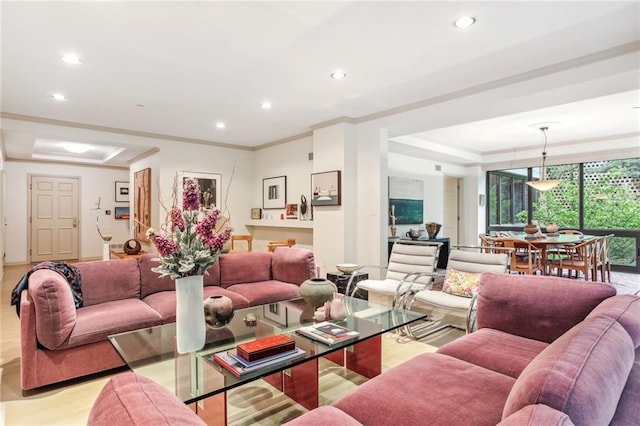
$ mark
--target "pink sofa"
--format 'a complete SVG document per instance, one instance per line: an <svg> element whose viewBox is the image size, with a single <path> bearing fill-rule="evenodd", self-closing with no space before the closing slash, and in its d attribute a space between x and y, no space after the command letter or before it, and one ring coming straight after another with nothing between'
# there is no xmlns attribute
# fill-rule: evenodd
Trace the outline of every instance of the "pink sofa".
<svg viewBox="0 0 640 426"><path fill-rule="evenodd" d="M118 353L107 339L108 335L175 321L175 302L174 281L168 277L161 278L150 269L157 264L152 259L158 255L147 254L138 259L115 260L80 263L75 265L81 274L84 302L81 308L75 309L72 293L64 278L52 270L38 270L29 277L28 289L22 292L20 302L21 340L21 382L23 391L125 365ZM260 252L223 254L204 277L204 296L225 295L233 300L235 309L299 297L299 285L316 274L315 258L312 251L298 248L279 248L274 253Z"/></svg>
<svg viewBox="0 0 640 426"><path fill-rule="evenodd" d="M443 346L435 353L419 355L365 383L330 406L314 410L286 424L291 426L336 424L451 425L625 425L640 424L640 298L632 295L615 295L615 289L609 285L560 278L486 273L481 276L477 301L477 331Z"/></svg>

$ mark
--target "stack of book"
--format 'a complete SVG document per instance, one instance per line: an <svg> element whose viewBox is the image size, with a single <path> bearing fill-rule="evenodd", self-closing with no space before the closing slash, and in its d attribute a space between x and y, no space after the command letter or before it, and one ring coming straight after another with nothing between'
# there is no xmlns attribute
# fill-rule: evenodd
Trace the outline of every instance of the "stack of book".
<svg viewBox="0 0 640 426"><path fill-rule="evenodd" d="M239 345L235 349L214 354L213 359L220 365L230 372L236 377L240 377L263 370L268 367L273 367L287 363L305 357L305 351L295 347L295 342L291 337L283 335L276 335Z"/></svg>
<svg viewBox="0 0 640 426"><path fill-rule="evenodd" d="M297 333L329 345L332 345L356 339L359 337L359 332L344 327L330 322L324 321L326 322L320 322L310 326L302 327L296 331Z"/></svg>

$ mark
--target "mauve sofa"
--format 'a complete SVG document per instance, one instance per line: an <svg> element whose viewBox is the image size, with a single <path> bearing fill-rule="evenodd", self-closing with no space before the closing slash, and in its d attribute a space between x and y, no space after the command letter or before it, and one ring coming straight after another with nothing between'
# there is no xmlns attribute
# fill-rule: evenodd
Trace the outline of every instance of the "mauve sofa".
<svg viewBox="0 0 640 426"><path fill-rule="evenodd" d="M331 405L313 410L289 422L288 426L336 424L343 425L535 425L640 425L640 298L632 295L617 295L611 285L551 277L486 273L481 276L477 301L477 320L478 330L441 347L436 353L422 354L366 382Z"/></svg>
<svg viewBox="0 0 640 426"><path fill-rule="evenodd" d="M74 264L81 273L84 302L81 308L75 308L71 291L64 277L51 270L36 270L29 278L28 289L22 292L20 302L21 342L21 386L26 390L122 366L124 362L107 338L112 334L168 323L175 322L175 282L169 277L161 278L150 269L158 264L152 260L158 254L147 254L138 259L97 261ZM204 296L225 295L231 298L236 309L299 297L299 284L316 275L315 259L312 250L296 248L279 248L274 252L224 253L204 277Z"/></svg>

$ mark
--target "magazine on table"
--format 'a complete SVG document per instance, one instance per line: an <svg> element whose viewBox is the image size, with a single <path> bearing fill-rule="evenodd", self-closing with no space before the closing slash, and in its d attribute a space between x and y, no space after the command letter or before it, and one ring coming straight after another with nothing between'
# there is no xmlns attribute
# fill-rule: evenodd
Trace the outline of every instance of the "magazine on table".
<svg viewBox="0 0 640 426"><path fill-rule="evenodd" d="M212 359L217 363L233 374L237 378L257 372L269 367L273 367L285 364L291 361L306 357L306 352L298 347L290 351L268 357L270 359L261 359L257 361L248 362L250 365L244 365L248 361L242 360L234 351L224 351L206 357L210 360Z"/></svg>
<svg viewBox="0 0 640 426"><path fill-rule="evenodd" d="M297 333L329 345L332 345L359 338L359 332L344 327L340 325L325 321L310 326L302 327L296 331Z"/></svg>

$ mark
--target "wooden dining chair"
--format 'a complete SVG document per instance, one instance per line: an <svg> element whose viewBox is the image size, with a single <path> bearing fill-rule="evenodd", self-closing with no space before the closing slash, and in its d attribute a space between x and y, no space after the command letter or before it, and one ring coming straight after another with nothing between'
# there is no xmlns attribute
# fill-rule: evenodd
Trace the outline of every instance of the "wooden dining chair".
<svg viewBox="0 0 640 426"><path fill-rule="evenodd" d="M570 278L574 270L577 279L581 272L584 276L585 280L589 280L589 274L591 271L591 277L593 281L597 280L593 272L596 252L595 247L596 239L591 239L578 244L570 244L564 245L564 251L567 255L552 260L549 265L549 271L556 269L558 276L562 276L565 268L568 272Z"/></svg>
<svg viewBox="0 0 640 426"><path fill-rule="evenodd" d="M267 247L269 252L273 252L276 248L281 247L291 247L295 245L296 243L296 239L294 238L289 238L289 239L281 241L269 241Z"/></svg>
<svg viewBox="0 0 640 426"><path fill-rule="evenodd" d="M230 251L233 252L244 252L242 251L251 252L252 250L252 241L253 239L252 235L231 235L231 247ZM246 241L246 249L238 248L236 243L239 241Z"/></svg>
<svg viewBox="0 0 640 426"><path fill-rule="evenodd" d="M511 272L515 272L523 274L536 274L539 272L544 275L545 271L544 266L542 263L542 251L529 242L528 241L511 239L501 239L505 247L513 249L511 256L511 263L510 268Z"/></svg>

